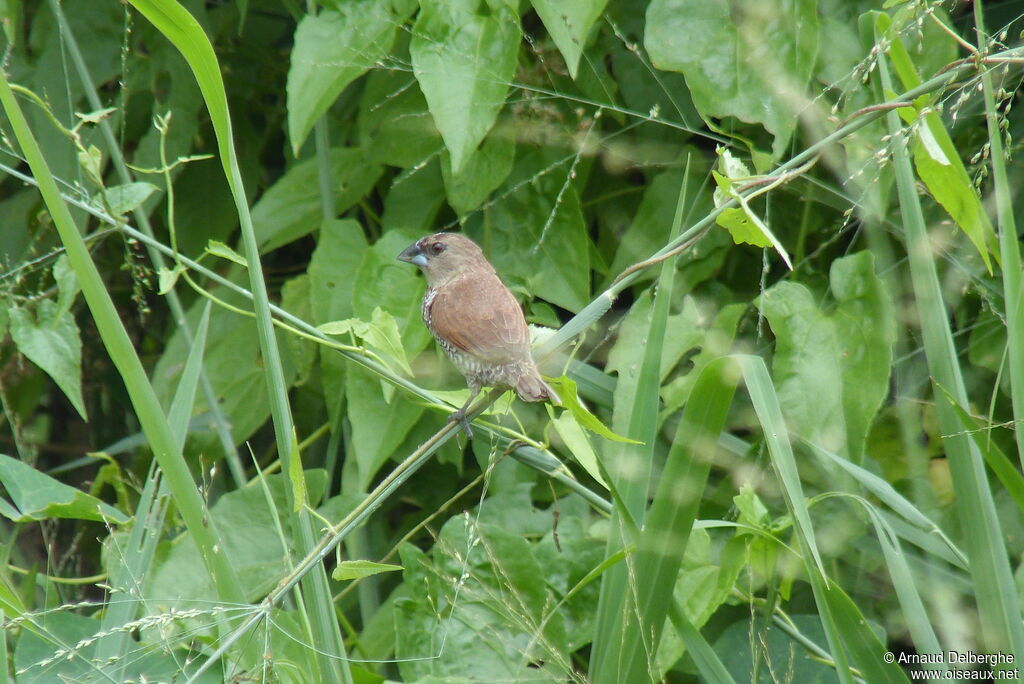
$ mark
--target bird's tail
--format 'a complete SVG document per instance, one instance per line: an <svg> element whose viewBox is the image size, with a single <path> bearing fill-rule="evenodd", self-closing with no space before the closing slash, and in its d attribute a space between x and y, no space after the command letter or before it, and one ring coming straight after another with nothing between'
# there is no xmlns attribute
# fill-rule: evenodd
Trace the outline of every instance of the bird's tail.
<svg viewBox="0 0 1024 684"><path fill-rule="evenodd" d="M515 389L520 399L529 402L536 402L548 399L554 404L560 406L561 400L557 393L542 379L536 368L532 368L530 371L521 376L516 385Z"/></svg>

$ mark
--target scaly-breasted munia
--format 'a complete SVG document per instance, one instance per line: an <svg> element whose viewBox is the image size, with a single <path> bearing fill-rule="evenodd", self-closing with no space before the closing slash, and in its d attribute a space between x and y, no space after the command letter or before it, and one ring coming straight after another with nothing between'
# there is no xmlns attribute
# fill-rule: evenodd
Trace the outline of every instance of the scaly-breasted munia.
<svg viewBox="0 0 1024 684"><path fill-rule="evenodd" d="M452 233L437 233L423 238L408 247L397 258L420 267L426 275L428 286L422 302L422 317L429 330L467 381L471 395L462 408L452 415L451 420L462 422L468 437L473 437L465 418L465 412L483 386L514 389L523 401L534 402L550 399L554 404L561 404L558 395L541 377L531 354L530 333L521 307L500 279L478 245L463 235Z"/></svg>

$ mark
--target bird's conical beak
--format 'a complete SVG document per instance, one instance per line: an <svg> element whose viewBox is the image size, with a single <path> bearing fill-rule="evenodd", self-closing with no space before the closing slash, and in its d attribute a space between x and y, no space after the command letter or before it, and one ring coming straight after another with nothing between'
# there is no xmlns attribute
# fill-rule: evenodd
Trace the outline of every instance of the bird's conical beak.
<svg viewBox="0 0 1024 684"><path fill-rule="evenodd" d="M398 255L396 259L413 264L422 268L425 268L427 264L426 256L417 243L413 243Z"/></svg>

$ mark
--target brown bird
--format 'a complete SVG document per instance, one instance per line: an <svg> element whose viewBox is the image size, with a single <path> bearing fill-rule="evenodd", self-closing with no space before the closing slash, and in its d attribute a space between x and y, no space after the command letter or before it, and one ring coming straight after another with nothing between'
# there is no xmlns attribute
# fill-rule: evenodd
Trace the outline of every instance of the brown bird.
<svg viewBox="0 0 1024 684"><path fill-rule="evenodd" d="M467 381L470 391L470 398L449 420L461 422L469 439L473 435L464 414L484 386L514 389L522 400L532 402L548 399L560 406L559 396L541 377L530 352L530 335L522 309L485 257L479 246L462 234L438 233L423 238L408 247L396 259L419 266L426 275L428 286L422 302L422 317L429 330Z"/></svg>

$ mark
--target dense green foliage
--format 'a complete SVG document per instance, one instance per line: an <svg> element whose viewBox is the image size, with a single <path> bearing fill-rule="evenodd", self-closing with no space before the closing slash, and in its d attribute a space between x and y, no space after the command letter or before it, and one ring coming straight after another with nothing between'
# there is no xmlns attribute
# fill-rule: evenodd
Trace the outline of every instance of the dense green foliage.
<svg viewBox="0 0 1024 684"><path fill-rule="evenodd" d="M1024 1L959 4L924 0L308 0L185 0L0 0L4 73L0 104L0 615L6 622L0 665L15 681L480 681L907 681L906 656L955 652L1024 656L1018 576L1024 545L1024 307L1018 234L1021 34ZM465 384L419 319L424 278L395 255L421 235L458 229L481 245L536 327L535 355L564 405L530 405L493 393L479 403L472 442L446 420L466 399Z"/></svg>

